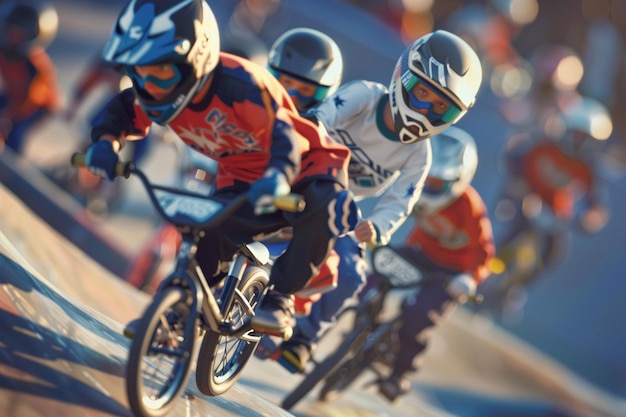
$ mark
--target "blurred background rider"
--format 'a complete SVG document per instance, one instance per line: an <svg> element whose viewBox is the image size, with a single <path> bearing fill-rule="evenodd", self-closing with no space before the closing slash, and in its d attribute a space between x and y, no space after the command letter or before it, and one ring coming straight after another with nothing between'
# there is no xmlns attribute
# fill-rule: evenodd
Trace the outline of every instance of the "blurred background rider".
<svg viewBox="0 0 626 417"><path fill-rule="evenodd" d="M35 126L49 115L59 111L62 104L62 93L57 79L56 68L46 51L46 47L55 39L58 26L58 18L56 10L52 4L42 0L5 0L0 3L0 151L6 146L17 153L23 153L26 138Z"/></svg>

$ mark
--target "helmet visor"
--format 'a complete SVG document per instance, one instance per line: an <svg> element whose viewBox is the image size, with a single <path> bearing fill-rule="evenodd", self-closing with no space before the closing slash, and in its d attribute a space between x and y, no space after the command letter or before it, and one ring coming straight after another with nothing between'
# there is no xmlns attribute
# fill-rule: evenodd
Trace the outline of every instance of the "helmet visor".
<svg viewBox="0 0 626 417"><path fill-rule="evenodd" d="M437 126L453 122L461 114L462 110L460 106L448 96L435 87L432 83L409 70L402 75L401 80L403 87L403 95L407 104L412 109L419 112L426 110L427 112L426 116L433 126Z"/></svg>
<svg viewBox="0 0 626 417"><path fill-rule="evenodd" d="M150 87L146 88L148 84L152 84L152 86L165 91L169 90L176 86L182 79L182 73L178 66L174 64L166 64L166 70L157 68L163 68L163 65L142 67L141 74L138 72L137 67L128 67L127 72L133 81L135 85L144 90L148 91Z"/></svg>
<svg viewBox="0 0 626 417"><path fill-rule="evenodd" d="M296 97L299 101L302 107L308 107L316 104L324 99L328 93L329 87L317 86L314 94L305 96L297 89L287 89L288 94L292 97Z"/></svg>
<svg viewBox="0 0 626 417"><path fill-rule="evenodd" d="M423 189L423 193L433 196L439 196L450 192L452 187L453 181L429 176L426 178Z"/></svg>
<svg viewBox="0 0 626 417"><path fill-rule="evenodd" d="M323 100L328 94L330 90L330 86L325 86L298 76L283 72L279 70L269 67L269 70L287 91L289 96L297 98L299 107L304 108L315 105Z"/></svg>

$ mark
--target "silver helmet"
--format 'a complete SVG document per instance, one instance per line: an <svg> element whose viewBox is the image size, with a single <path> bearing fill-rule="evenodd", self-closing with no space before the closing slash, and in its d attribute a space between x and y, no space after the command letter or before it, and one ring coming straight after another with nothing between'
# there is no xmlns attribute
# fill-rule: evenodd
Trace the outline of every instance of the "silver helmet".
<svg viewBox="0 0 626 417"><path fill-rule="evenodd" d="M271 72L276 76L282 73L317 85L317 91L311 99L306 101L306 107L314 106L337 90L341 82L343 74L343 60L341 52L335 41L327 35L319 31L307 28L295 28L284 33L274 42L269 52L268 65Z"/></svg>
<svg viewBox="0 0 626 417"><path fill-rule="evenodd" d="M561 149L571 154L582 155L586 158L592 158L596 152L600 150L603 146L605 141L610 137L613 131L613 122L609 111L607 107L599 101L589 97L580 96L572 100L563 108L561 116L563 123L563 134L558 138L560 143Z"/></svg>
<svg viewBox="0 0 626 417"><path fill-rule="evenodd" d="M478 160L476 144L472 136L464 130L454 127L450 127L444 132L431 139L433 162L424 184L423 190L414 210L417 215L433 213L446 207L458 198L472 181L477 168Z"/></svg>

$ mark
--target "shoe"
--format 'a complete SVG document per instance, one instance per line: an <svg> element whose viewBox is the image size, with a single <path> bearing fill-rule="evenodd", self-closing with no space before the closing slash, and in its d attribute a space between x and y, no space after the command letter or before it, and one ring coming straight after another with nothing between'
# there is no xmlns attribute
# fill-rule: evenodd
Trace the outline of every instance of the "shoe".
<svg viewBox="0 0 626 417"><path fill-rule="evenodd" d="M300 341L290 340L282 343L279 349L280 351L280 355L277 360L279 364L280 364L291 373L303 373L306 365L311 360L312 351L312 347L309 345Z"/></svg>
<svg viewBox="0 0 626 417"><path fill-rule="evenodd" d="M254 356L262 360L270 359L271 360L277 360L280 354L280 350L279 347L282 341L282 339L275 336L265 335L261 339L254 352Z"/></svg>
<svg viewBox="0 0 626 417"><path fill-rule="evenodd" d="M133 319L126 325L123 331L123 335L129 339L131 339L134 337L138 323L139 323L139 319Z"/></svg>
<svg viewBox="0 0 626 417"><path fill-rule="evenodd" d="M399 397L405 394L409 391L410 387L410 381L404 377L399 375L392 374L389 378L383 381L379 385L379 392L391 402L393 402Z"/></svg>
<svg viewBox="0 0 626 417"><path fill-rule="evenodd" d="M261 306L257 310L251 320L251 324L254 330L258 332L275 336L281 337L284 342L293 336L293 328L295 325L295 311L294 296L273 291L271 291L263 298Z"/></svg>

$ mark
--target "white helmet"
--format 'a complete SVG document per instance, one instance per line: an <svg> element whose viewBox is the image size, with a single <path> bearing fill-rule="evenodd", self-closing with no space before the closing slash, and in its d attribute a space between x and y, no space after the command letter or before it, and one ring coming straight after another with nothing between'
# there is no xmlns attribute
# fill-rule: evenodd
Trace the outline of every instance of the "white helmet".
<svg viewBox="0 0 626 417"><path fill-rule="evenodd" d="M206 81L219 62L220 43L219 30L214 14L205 0L183 0L175 2L163 2L155 0L131 0L119 16L103 53L104 60L123 65L133 81L136 94L140 104L152 121L164 125L174 119L189 102ZM176 87L167 97L157 100L144 90L134 75L134 65L151 65L171 62L180 70L181 78Z"/></svg>
<svg viewBox="0 0 626 417"><path fill-rule="evenodd" d="M474 50L458 36L443 30L437 30L418 39L405 50L398 60L389 87L391 111L396 130L402 143L408 144L434 136L459 120L474 103L482 80L482 70L480 61ZM420 101L411 91L420 81L450 105L443 115L433 110L432 104ZM417 109L428 110L428 116L421 114Z"/></svg>
<svg viewBox="0 0 626 417"><path fill-rule="evenodd" d="M282 73L317 85L317 92L309 101L300 99L308 108L316 105L326 97L334 93L341 83L343 72L343 59L340 49L334 40L327 35L316 30L305 28L294 28L281 35L270 48L268 62L269 69L276 77Z"/></svg>
<svg viewBox="0 0 626 417"><path fill-rule="evenodd" d="M432 165L425 181L423 190L414 210L417 215L430 214L443 209L458 198L472 181L477 168L478 160L476 144L472 136L465 131L455 127L450 127L444 132L431 139L431 143L433 159Z"/></svg>
<svg viewBox="0 0 626 417"><path fill-rule="evenodd" d="M600 102L594 99L587 97L578 97L566 105L563 110L561 115L563 122L563 135L559 138L562 149L572 154L588 157L592 157L594 153L602 147L602 143L609 138L613 130L613 123L608 109Z"/></svg>
<svg viewBox="0 0 626 417"><path fill-rule="evenodd" d="M586 133L590 138L601 141L608 139L612 132L613 128L611 117L607 108L599 101L589 97L579 97L566 105L562 114L565 128L569 130L577 130Z"/></svg>

